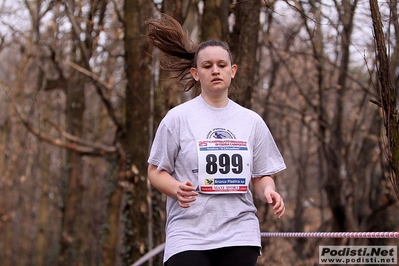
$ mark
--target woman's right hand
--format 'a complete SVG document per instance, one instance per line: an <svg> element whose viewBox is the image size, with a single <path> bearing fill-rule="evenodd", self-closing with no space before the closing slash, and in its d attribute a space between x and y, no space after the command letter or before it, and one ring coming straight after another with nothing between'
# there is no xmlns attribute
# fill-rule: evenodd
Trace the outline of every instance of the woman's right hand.
<svg viewBox="0 0 399 266"><path fill-rule="evenodd" d="M197 199L194 197L198 196L198 192L196 192L194 187L193 187L192 183L187 181L188 182L182 182L178 187L177 193L176 194L178 202L180 207L185 208L186 208L190 207L190 203L194 202Z"/></svg>

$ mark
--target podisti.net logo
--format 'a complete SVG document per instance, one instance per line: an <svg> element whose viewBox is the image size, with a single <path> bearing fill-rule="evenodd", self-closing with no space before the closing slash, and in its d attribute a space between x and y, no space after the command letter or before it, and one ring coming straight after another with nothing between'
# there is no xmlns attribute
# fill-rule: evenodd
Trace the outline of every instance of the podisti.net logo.
<svg viewBox="0 0 399 266"><path fill-rule="evenodd" d="M319 246L319 264L386 264L390 264L394 265L398 264L397 246Z"/></svg>

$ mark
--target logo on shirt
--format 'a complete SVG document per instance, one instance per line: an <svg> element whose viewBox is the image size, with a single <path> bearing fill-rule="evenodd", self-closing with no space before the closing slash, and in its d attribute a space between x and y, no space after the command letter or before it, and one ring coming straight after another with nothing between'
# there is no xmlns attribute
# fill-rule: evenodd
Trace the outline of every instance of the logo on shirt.
<svg viewBox="0 0 399 266"><path fill-rule="evenodd" d="M212 178L209 178L205 179L205 185L214 185L214 179Z"/></svg>
<svg viewBox="0 0 399 266"><path fill-rule="evenodd" d="M235 135L230 131L223 128L215 128L208 133L207 138L208 139L236 139Z"/></svg>

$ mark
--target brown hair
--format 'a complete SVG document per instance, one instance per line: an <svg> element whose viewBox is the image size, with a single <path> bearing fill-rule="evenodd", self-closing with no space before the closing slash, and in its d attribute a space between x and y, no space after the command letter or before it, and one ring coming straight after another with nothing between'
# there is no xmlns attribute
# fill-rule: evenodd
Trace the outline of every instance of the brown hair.
<svg viewBox="0 0 399 266"><path fill-rule="evenodd" d="M174 78L178 78L181 81L187 81L184 87L184 91L190 91L198 82L190 75L190 69L197 66L197 59L199 51L210 46L220 46L228 52L232 65L233 63L233 56L227 43L219 40L209 40L197 45L194 44L182 27L177 21L170 16L162 13L159 19L152 18L147 20L146 22L149 26L147 36L148 42L155 46L162 52L161 63L162 68L178 73Z"/></svg>

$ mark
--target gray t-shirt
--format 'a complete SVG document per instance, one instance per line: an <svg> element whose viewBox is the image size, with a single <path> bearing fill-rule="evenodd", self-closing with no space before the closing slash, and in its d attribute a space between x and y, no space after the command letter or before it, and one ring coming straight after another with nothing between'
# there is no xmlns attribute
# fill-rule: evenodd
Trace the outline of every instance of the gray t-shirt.
<svg viewBox="0 0 399 266"><path fill-rule="evenodd" d="M260 116L254 112L241 106L230 100L227 106L223 108L214 108L208 105L201 95L170 110L160 124L155 137L148 162L157 166L159 170L164 170L181 182L189 181L198 188L198 169L197 140L212 139L232 139L247 140L252 157L251 176L253 178L274 174L286 168L284 161L278 149L268 128ZM166 242L164 256L164 262L175 254L189 250L206 250L231 246L261 246L259 222L255 214L256 209L253 203L252 193L249 189L245 194L199 194L189 208L181 208L176 199L168 197L166 208L167 215L166 228Z"/></svg>

